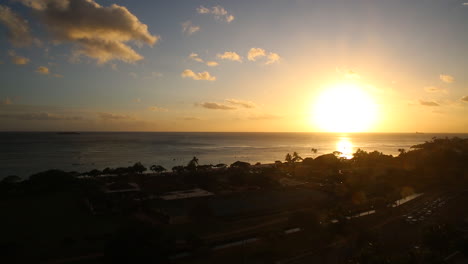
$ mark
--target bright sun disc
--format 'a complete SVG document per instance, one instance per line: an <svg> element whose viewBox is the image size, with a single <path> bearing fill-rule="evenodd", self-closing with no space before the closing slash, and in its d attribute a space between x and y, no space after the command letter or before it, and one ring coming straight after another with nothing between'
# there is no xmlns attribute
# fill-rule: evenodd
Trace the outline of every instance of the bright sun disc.
<svg viewBox="0 0 468 264"><path fill-rule="evenodd" d="M375 121L377 108L371 97L358 86L353 84L339 84L327 89L320 94L314 106L314 120L321 130L328 132L361 132L368 131Z"/></svg>

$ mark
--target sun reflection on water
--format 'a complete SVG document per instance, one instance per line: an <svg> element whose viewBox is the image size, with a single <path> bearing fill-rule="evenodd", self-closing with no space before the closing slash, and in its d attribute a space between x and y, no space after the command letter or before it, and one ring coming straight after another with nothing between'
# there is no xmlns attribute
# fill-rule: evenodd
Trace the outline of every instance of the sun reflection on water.
<svg viewBox="0 0 468 264"><path fill-rule="evenodd" d="M341 154L339 156L343 158L350 159L353 157L353 147L352 143L349 138L345 137L340 137L339 140L336 145L337 151L341 152Z"/></svg>

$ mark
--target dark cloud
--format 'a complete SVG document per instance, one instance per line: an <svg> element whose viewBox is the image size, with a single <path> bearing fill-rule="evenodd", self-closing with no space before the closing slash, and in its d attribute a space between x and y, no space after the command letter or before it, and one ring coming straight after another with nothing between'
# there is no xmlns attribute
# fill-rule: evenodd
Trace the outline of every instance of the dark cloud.
<svg viewBox="0 0 468 264"><path fill-rule="evenodd" d="M179 119L182 119L180 120L189 121L201 121L202 119L198 117L183 117Z"/></svg>
<svg viewBox="0 0 468 264"><path fill-rule="evenodd" d="M83 120L83 118L79 116L69 116L53 114L51 113L42 112L40 113L33 113L11 114L0 114L0 118L7 119L25 120L29 121L31 120L52 121L56 121L65 120L72 121Z"/></svg>
<svg viewBox="0 0 468 264"><path fill-rule="evenodd" d="M135 120L135 118L131 116L127 115L118 114L110 113L98 113L99 120L100 119L106 121L110 121L115 120L113 121L124 120Z"/></svg>
<svg viewBox="0 0 468 264"><path fill-rule="evenodd" d="M424 106L440 106L437 102L431 101L429 101L419 100L420 104Z"/></svg>
<svg viewBox="0 0 468 264"><path fill-rule="evenodd" d="M463 97L460 99L465 102L468 102L468 95Z"/></svg>
<svg viewBox="0 0 468 264"><path fill-rule="evenodd" d="M11 44L17 47L27 46L32 45L33 39L30 33L30 29L27 21L14 12L8 7L0 5L0 23L4 24L7 30L7 37Z"/></svg>
<svg viewBox="0 0 468 264"><path fill-rule="evenodd" d="M255 108L256 106L256 104L250 101L246 101L234 99L226 99L225 101L231 104L236 105L243 106L241 107L248 108Z"/></svg>
<svg viewBox="0 0 468 264"><path fill-rule="evenodd" d="M208 109L219 110L231 110L238 109L235 107L226 105L212 102L205 102L200 104L200 106L201 106Z"/></svg>

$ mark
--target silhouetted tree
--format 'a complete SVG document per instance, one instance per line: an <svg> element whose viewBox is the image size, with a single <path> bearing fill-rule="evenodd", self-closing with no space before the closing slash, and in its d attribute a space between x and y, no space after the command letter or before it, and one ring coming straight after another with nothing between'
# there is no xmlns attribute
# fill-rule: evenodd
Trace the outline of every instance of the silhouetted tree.
<svg viewBox="0 0 468 264"><path fill-rule="evenodd" d="M292 159L292 163L298 162L303 160L303 158L299 156L300 155L296 152L293 152Z"/></svg>
<svg viewBox="0 0 468 264"><path fill-rule="evenodd" d="M161 173L167 170L162 166L160 165L152 165L150 168L150 170L155 172L156 173Z"/></svg>
<svg viewBox="0 0 468 264"><path fill-rule="evenodd" d="M189 162L187 166L186 167L188 171L192 171L192 172L196 170L198 165L198 161L199 161L197 157L194 156Z"/></svg>
<svg viewBox="0 0 468 264"><path fill-rule="evenodd" d="M140 174L147 170L147 168L142 165L141 162L138 162L134 164L131 168L133 171Z"/></svg>

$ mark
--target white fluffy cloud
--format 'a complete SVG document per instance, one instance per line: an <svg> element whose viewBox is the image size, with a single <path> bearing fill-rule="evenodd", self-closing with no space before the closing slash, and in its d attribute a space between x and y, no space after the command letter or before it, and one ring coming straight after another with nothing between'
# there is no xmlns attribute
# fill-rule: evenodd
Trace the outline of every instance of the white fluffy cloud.
<svg viewBox="0 0 468 264"><path fill-rule="evenodd" d="M203 59L201 59L197 53L191 53L189 56L189 58L195 61L203 63L204 62Z"/></svg>
<svg viewBox="0 0 468 264"><path fill-rule="evenodd" d="M215 61L207 61L206 64L207 66L214 67L219 65L219 63Z"/></svg>
<svg viewBox="0 0 468 264"><path fill-rule="evenodd" d="M7 36L9 40L14 46L18 47L27 46L31 44L33 40L32 35L31 37L29 26L27 21L14 12L8 7L0 5L0 23L4 24L7 30Z"/></svg>
<svg viewBox="0 0 468 264"><path fill-rule="evenodd" d="M219 6L214 6L210 8L209 8L202 6L201 6L197 8L197 12L200 14L213 14L216 19L225 21L229 23L233 21L235 18L233 15L228 13L226 9L218 5Z"/></svg>
<svg viewBox="0 0 468 264"><path fill-rule="evenodd" d="M280 58L280 56L276 53L270 52L267 57L268 59L266 63L267 64L272 64L278 62L279 62Z"/></svg>
<svg viewBox="0 0 468 264"><path fill-rule="evenodd" d="M250 61L254 61L258 58L261 57L265 57L266 55L266 51L264 49L260 48L251 48L248 53L248 60Z"/></svg>
<svg viewBox="0 0 468 264"><path fill-rule="evenodd" d="M193 25L191 21L186 21L181 24L182 26L182 32L188 35L191 35L195 33L200 30L200 26L194 25Z"/></svg>
<svg viewBox="0 0 468 264"><path fill-rule="evenodd" d="M215 76L211 76L209 72L205 71L205 72L196 73L189 69L185 69L181 74L182 77L185 78L191 78L195 80L200 80L215 81L216 79L216 77Z"/></svg>
<svg viewBox="0 0 468 264"><path fill-rule="evenodd" d="M439 76L440 80L441 80L446 83L453 83L455 79L454 78L453 76L444 74L442 74Z"/></svg>
<svg viewBox="0 0 468 264"><path fill-rule="evenodd" d="M255 61L266 56L267 60L265 63L266 64L271 64L277 62L279 62L280 58L280 56L276 53L272 52L268 52L264 49L260 48L251 48L248 53L247 56L249 61Z"/></svg>
<svg viewBox="0 0 468 264"><path fill-rule="evenodd" d="M235 52L225 51L227 52L225 52L221 54L217 54L217 57L221 59L224 59L234 61L242 62L242 58Z"/></svg>
<svg viewBox="0 0 468 264"><path fill-rule="evenodd" d="M129 11L126 7L115 4L105 7L100 5L93 0L44 0L40 1L26 0L18 0L25 5L33 9L47 28L52 34L54 42L58 43L65 42L76 44L73 53L73 57L77 58L82 55L95 59L100 64L113 60L120 60L126 62L132 63L143 59L144 58L126 43L133 42L139 45L146 44L152 47L159 39L159 37L151 34L148 30L148 26L140 22L138 18Z"/></svg>

